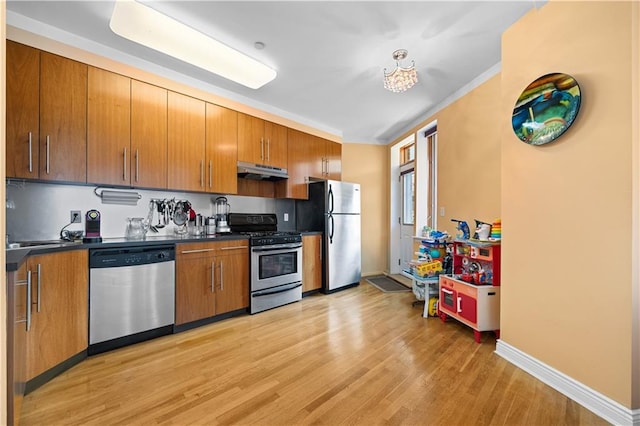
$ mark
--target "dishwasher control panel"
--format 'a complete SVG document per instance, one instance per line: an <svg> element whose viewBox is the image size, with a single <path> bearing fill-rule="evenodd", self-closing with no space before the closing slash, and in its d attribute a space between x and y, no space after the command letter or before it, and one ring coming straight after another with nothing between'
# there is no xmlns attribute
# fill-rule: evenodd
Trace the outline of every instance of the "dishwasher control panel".
<svg viewBox="0 0 640 426"><path fill-rule="evenodd" d="M96 249L90 250L89 257L90 268L108 268L134 266L172 261L175 261L175 247L171 245L158 246L115 248Z"/></svg>

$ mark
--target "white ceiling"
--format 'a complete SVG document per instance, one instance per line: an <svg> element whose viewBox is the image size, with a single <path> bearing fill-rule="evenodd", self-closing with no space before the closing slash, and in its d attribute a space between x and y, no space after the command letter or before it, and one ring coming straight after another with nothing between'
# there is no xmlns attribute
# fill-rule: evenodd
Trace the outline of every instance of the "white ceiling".
<svg viewBox="0 0 640 426"><path fill-rule="evenodd" d="M117 36L108 29L114 1L10 1L6 3L8 25L42 35L212 92L343 137L345 143L387 144L425 119L433 109L473 82L479 76L498 69L500 60L500 42L502 32L532 8L540 7L541 1L357 1L353 2L331 1L317 2L295 1L143 1L148 5L261 61L278 71L276 79L257 90L250 89ZM419 82L405 93L392 93L383 88L383 68L392 69L396 66L391 53L400 47L410 52L404 66L415 60ZM254 48L256 40L267 45L262 51Z"/></svg>

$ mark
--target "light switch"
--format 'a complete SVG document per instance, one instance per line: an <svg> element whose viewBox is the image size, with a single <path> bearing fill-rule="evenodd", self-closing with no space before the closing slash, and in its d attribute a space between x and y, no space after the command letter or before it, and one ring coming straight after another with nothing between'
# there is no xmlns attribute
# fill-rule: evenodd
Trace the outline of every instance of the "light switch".
<svg viewBox="0 0 640 426"><path fill-rule="evenodd" d="M289 215L288 213L284 213L284 220L285 222L289 221Z"/></svg>
<svg viewBox="0 0 640 426"><path fill-rule="evenodd" d="M440 216L443 217L445 216L445 207L440 207Z"/></svg>

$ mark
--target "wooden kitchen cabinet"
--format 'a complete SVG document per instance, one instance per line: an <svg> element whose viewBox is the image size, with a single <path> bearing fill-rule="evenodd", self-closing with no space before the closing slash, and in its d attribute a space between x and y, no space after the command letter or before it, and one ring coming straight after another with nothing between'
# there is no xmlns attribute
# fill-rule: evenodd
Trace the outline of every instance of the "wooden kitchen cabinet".
<svg viewBox="0 0 640 426"><path fill-rule="evenodd" d="M210 103L206 103L206 110L206 174L206 188L208 192L238 194L237 175L238 147L238 112Z"/></svg>
<svg viewBox="0 0 640 426"><path fill-rule="evenodd" d="M39 98L40 50L7 40L6 45L6 176L18 178L39 178L39 173Z"/></svg>
<svg viewBox="0 0 640 426"><path fill-rule="evenodd" d="M173 190L205 191L205 118L206 110L204 101L174 92L168 91L168 187Z"/></svg>
<svg viewBox="0 0 640 426"><path fill-rule="evenodd" d="M31 291L31 280L27 273L26 262L17 271L7 272L7 316L8 320L7 335L7 354L8 358L7 379L9 393L7 400L7 424L18 426L22 403L25 392L25 385L27 380L26 371L27 346L26 342L31 320L27 312L28 306L28 296Z"/></svg>
<svg viewBox="0 0 640 426"><path fill-rule="evenodd" d="M31 303L31 329L27 333L27 379L30 380L85 350L88 345L88 250L73 250L71 251L31 256L27 261L27 268L31 273L32 282Z"/></svg>
<svg viewBox="0 0 640 426"><path fill-rule="evenodd" d="M271 166L282 168L287 168L288 163L287 154L287 128L283 126L255 117L242 113L238 113L238 161Z"/></svg>
<svg viewBox="0 0 640 426"><path fill-rule="evenodd" d="M131 80L131 122L130 161L129 170L131 170L130 181L131 185L138 187L167 189L167 148L168 142L167 131L167 105L168 91L163 88L135 80Z"/></svg>
<svg viewBox="0 0 640 426"><path fill-rule="evenodd" d="M86 182L87 79L87 65L7 40L7 130L6 135L7 177L29 178L54 181Z"/></svg>
<svg viewBox="0 0 640 426"><path fill-rule="evenodd" d="M322 285L322 234L316 234L312 235L302 235L302 254L303 258L302 285L303 283L302 292L304 293L315 290L321 289Z"/></svg>
<svg viewBox="0 0 640 426"><path fill-rule="evenodd" d="M176 245L176 326L249 307L248 295L249 291L248 240L226 240L228 241L212 242L184 243Z"/></svg>
<svg viewBox="0 0 640 426"><path fill-rule="evenodd" d="M119 185L129 186L131 182L131 170L130 166L131 154L131 79L121 75L93 67L89 67L88 74L88 100L87 113L88 117L87 140L87 181L91 183Z"/></svg>
<svg viewBox="0 0 640 426"><path fill-rule="evenodd" d="M310 166L309 177L324 179L337 180L341 180L341 152L342 148L341 144L334 142L312 135L309 141L310 149L309 162Z"/></svg>

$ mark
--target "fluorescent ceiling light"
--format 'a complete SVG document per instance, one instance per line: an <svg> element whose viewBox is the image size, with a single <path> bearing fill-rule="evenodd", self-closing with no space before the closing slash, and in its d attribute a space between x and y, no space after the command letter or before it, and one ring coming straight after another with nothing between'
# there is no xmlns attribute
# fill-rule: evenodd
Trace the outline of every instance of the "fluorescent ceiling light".
<svg viewBox="0 0 640 426"><path fill-rule="evenodd" d="M276 78L276 71L257 61L219 42L200 32L133 0L116 0L109 26L113 32L123 37L191 64L253 89L257 89Z"/></svg>

